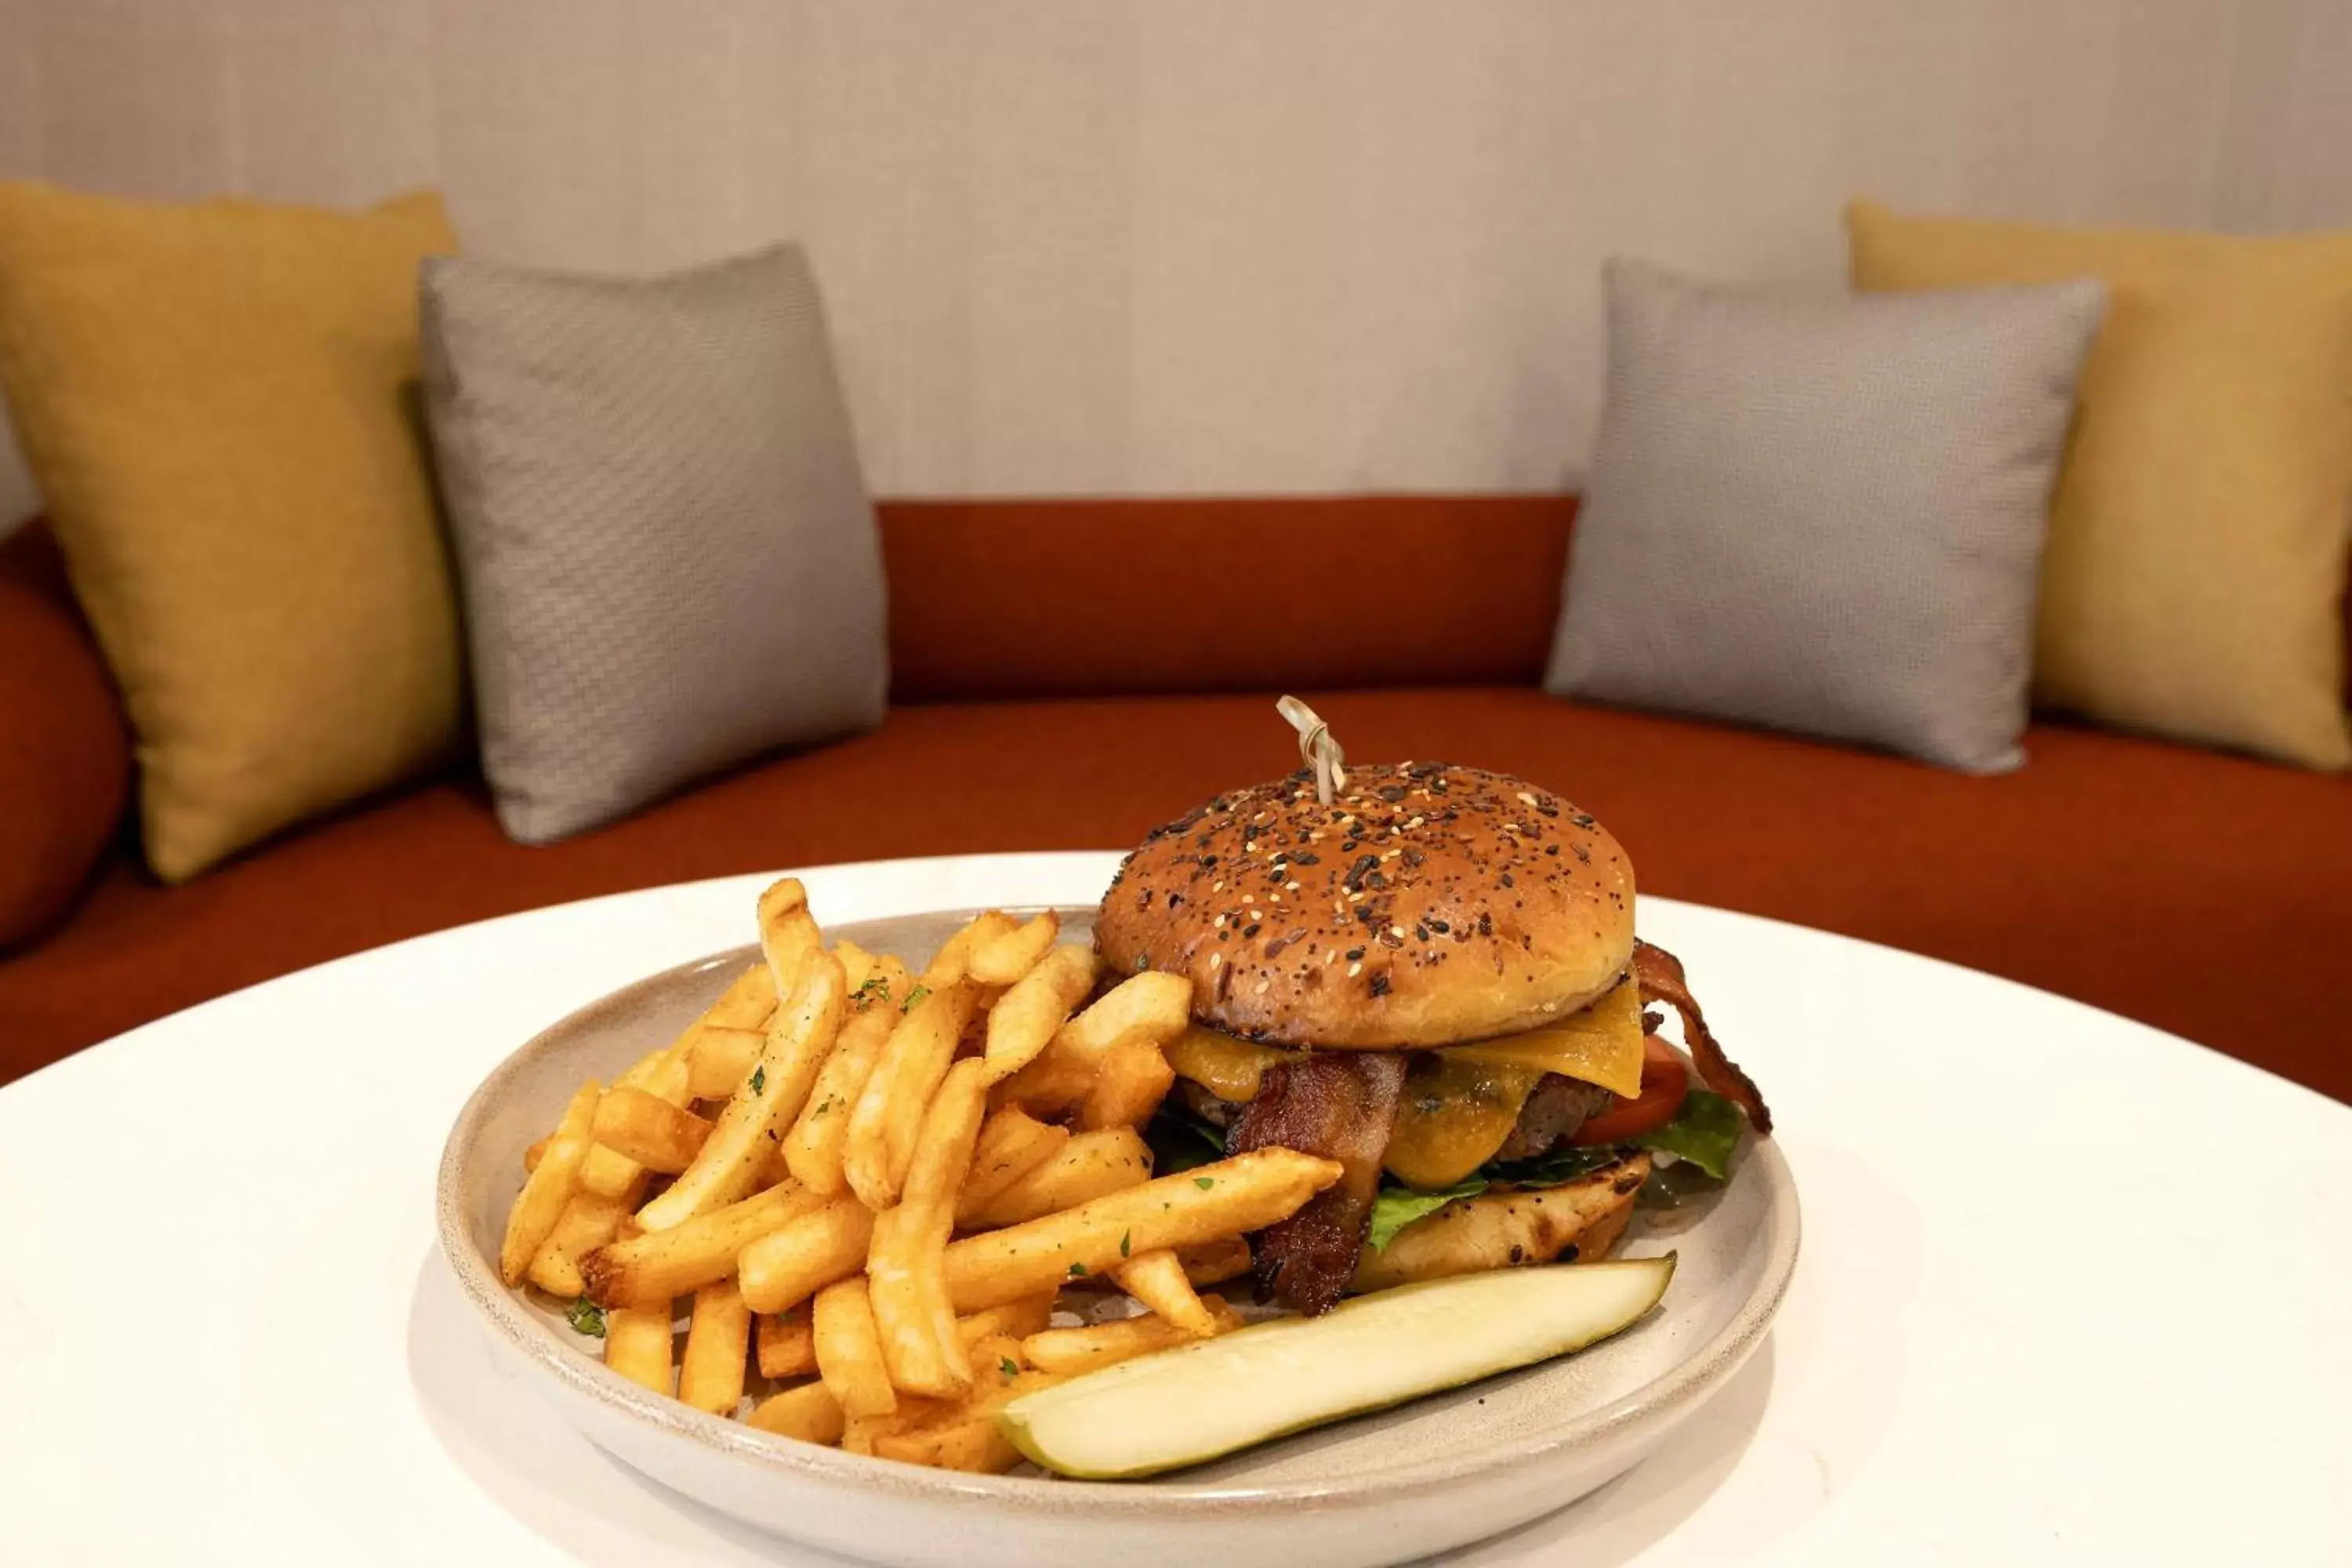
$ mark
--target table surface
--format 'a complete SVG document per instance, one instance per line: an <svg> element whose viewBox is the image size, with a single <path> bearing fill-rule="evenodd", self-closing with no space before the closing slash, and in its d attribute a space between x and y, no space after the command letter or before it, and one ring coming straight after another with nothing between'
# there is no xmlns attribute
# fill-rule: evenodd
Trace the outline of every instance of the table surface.
<svg viewBox="0 0 2352 1568"><path fill-rule="evenodd" d="M1768 1091L1805 1207L1804 1259L1771 1340L1720 1397L1639 1468L1576 1506L1450 1560L1472 1563L2352 1563L2352 1278L2344 1202L2352 1192L2352 1109L2142 1026L1954 966L1753 918L1645 900L1643 931L1682 955L1721 1036ZM0 1090L0 1557L13 1563L805 1563L825 1561L706 1511L604 1458L495 1363L435 1247L430 1197L443 1136L478 1079L540 1027L625 981L748 940L758 877L609 897L457 929L316 967L149 1026ZM1116 858L1066 853L869 864L803 872L819 918L843 921L928 908L1093 901Z"/></svg>

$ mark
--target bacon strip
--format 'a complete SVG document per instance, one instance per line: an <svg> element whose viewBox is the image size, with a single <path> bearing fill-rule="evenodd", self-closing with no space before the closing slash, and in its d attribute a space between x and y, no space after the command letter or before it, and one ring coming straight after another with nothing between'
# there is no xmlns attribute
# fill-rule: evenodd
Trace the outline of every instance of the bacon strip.
<svg viewBox="0 0 2352 1568"><path fill-rule="evenodd" d="M1727 1057L1706 1026L1701 1008L1688 989L1682 964L1672 953L1645 942L1636 941L1632 970L1644 1002L1662 1001L1674 1007L1683 1019L1685 1038L1702 1079L1712 1089L1738 1104L1759 1136L1770 1134L1770 1113L1754 1082Z"/></svg>
<svg viewBox="0 0 2352 1568"><path fill-rule="evenodd" d="M1325 1053L1267 1068L1256 1097L1244 1109L1227 1134L1229 1154L1276 1145L1341 1162L1344 1174L1294 1215L1259 1233L1254 1248L1260 1294L1300 1312L1318 1316L1336 1305L1357 1269L1406 1071L1406 1056L1390 1053Z"/></svg>

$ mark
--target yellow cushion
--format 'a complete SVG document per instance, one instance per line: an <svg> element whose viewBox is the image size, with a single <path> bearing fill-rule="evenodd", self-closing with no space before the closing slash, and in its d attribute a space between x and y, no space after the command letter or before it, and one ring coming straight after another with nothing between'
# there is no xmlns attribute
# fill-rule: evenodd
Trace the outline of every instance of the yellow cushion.
<svg viewBox="0 0 2352 1568"><path fill-rule="evenodd" d="M2077 425L2057 487L2043 570L2036 655L2037 696L2047 703L2115 724L2334 770L2352 763L2345 710L2341 604L2352 531L2352 233L2268 237L2040 228L2022 225L1899 216L1870 203L1848 208L1854 283L1864 289L1939 289L2098 276L2110 289L2107 317L2081 382Z"/></svg>
<svg viewBox="0 0 2352 1568"><path fill-rule="evenodd" d="M158 876L178 881L284 826L408 776L448 754L458 733L462 692L454 603L415 412L418 262L456 247L439 197L420 194L357 215L219 201L186 206L131 203L26 184L0 184L0 382L79 595L119 682L136 733L146 855Z"/></svg>

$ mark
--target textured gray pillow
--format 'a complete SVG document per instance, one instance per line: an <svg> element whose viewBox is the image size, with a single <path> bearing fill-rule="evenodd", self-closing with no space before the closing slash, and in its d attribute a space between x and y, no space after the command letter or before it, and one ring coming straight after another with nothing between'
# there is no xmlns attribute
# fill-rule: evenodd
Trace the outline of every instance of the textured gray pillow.
<svg viewBox="0 0 2352 1568"><path fill-rule="evenodd" d="M524 843L543 843L611 821L694 779L768 749L833 737L878 722L887 699L886 623L878 542L832 362L816 288L798 247L784 247L660 279L567 277L463 258L431 259L423 268L421 321L427 404L460 580L485 771L506 832Z"/></svg>
<svg viewBox="0 0 2352 1568"><path fill-rule="evenodd" d="M1902 295L1822 295L1698 287L1639 263L1612 262L1607 272L1610 347L1606 403L1546 685L1554 693L1714 717L1878 746L1966 771L2000 772L2021 762L2039 561L2078 374L2103 313L2104 289L2096 281Z"/></svg>

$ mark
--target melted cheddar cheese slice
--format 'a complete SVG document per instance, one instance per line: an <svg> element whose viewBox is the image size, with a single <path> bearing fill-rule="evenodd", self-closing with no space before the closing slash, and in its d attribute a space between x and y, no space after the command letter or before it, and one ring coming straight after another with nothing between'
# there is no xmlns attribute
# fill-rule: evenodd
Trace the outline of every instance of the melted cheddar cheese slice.
<svg viewBox="0 0 2352 1568"><path fill-rule="evenodd" d="M1625 980L1584 1008L1558 1022L1528 1032L1448 1048L1441 1056L1498 1065L1528 1067L1591 1082L1629 1100L1639 1096L1643 1053L1641 1004L1638 986Z"/></svg>
<svg viewBox="0 0 2352 1568"><path fill-rule="evenodd" d="M1544 1074L1541 1068L1469 1060L1444 1051L1415 1056L1408 1071L1391 1138L1382 1159L1387 1171L1407 1185L1427 1191L1441 1190L1461 1182L1491 1159L1515 1129L1526 1100Z"/></svg>
<svg viewBox="0 0 2352 1568"><path fill-rule="evenodd" d="M1554 1072L1598 1085L1625 1098L1638 1096L1643 1045L1638 987L1625 981L1574 1015L1537 1030L1416 1055L1407 1079L1385 1163L1399 1179L1414 1187L1434 1190L1455 1184L1487 1162L1511 1132L1527 1098L1544 1074ZM1228 1102L1245 1102L1255 1096L1263 1070L1295 1055L1196 1026L1169 1046L1166 1055L1174 1069Z"/></svg>

